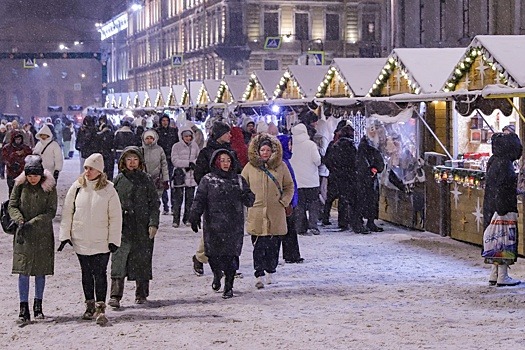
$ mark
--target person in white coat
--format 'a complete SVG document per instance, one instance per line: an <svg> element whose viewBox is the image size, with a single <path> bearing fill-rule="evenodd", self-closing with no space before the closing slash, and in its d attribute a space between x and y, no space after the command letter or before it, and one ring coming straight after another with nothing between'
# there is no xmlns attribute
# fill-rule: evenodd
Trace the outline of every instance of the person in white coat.
<svg viewBox="0 0 525 350"><path fill-rule="evenodd" d="M115 252L121 244L121 232L122 224L121 203L112 182L108 181L104 169L104 163L102 155L98 153L94 153L85 160L84 167L85 171L72 185L67 194L63 205L59 239L61 243L58 251L62 250L66 244L72 245L80 263L82 274L82 283L86 304L86 310L82 317L87 320L96 318L96 323L102 325L108 323L105 314L105 304L108 286L107 281L107 267L111 253Z"/></svg>
<svg viewBox="0 0 525 350"><path fill-rule="evenodd" d="M176 228L180 226L180 216L182 204L184 199L184 212L182 218L183 225L189 226L189 216L197 184L194 178L194 174L195 163L199 153L200 149L196 142L194 142L194 134L190 126L188 125L181 128L180 133L180 141L174 144L171 150L171 159L174 169L172 176L172 189L171 196L173 199L173 222L172 226ZM184 172L184 178L181 177Z"/></svg>
<svg viewBox="0 0 525 350"><path fill-rule="evenodd" d="M142 136L143 145L142 148L147 173L151 176L154 183L159 194L159 198L161 198L163 191L169 189L169 180L168 165L166 155L162 147L157 144L159 138L158 134L155 130L151 129L144 132Z"/></svg>
<svg viewBox="0 0 525 350"><path fill-rule="evenodd" d="M294 149L290 162L294 171L298 189L298 203L294 210L294 215L296 215L296 227L297 233L302 235L309 234L317 235L320 233L317 224L320 212L319 188L320 184L319 173L319 167L321 164L321 157L316 144L310 140L306 126L301 123L292 128L293 149ZM308 218L305 216L308 210Z"/></svg>
<svg viewBox="0 0 525 350"><path fill-rule="evenodd" d="M62 150L58 142L53 138L53 134L51 130L47 124L43 124L45 125L37 132L36 137L39 140L33 149L33 153L41 156L44 169L49 171L52 174L56 182L58 179L59 173L62 169L63 165L63 155Z"/></svg>

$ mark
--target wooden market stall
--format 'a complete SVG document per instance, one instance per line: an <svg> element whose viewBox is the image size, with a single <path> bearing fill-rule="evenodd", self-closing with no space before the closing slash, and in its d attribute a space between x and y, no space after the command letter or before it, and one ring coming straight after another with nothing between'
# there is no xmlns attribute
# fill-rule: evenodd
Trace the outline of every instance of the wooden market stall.
<svg viewBox="0 0 525 350"><path fill-rule="evenodd" d="M249 79L249 75L226 75L221 82L214 102L217 103L224 103L229 104L239 102L241 102Z"/></svg>
<svg viewBox="0 0 525 350"><path fill-rule="evenodd" d="M382 189L380 204L380 218L409 227L426 230L442 234L447 230L440 223L442 216L439 209L446 200L442 198L442 203L433 199L439 197L440 193L439 189L428 187L429 169L424 167L424 152L443 152L439 140L444 139L444 148L449 147L446 140L448 135L447 118L447 103L419 103L417 95L433 94L442 90L453 67L465 51L465 48L421 48L419 49L394 49L369 90L370 96L392 96L406 94L414 97L412 103L415 113L408 123L399 123L383 126L386 130L385 134L379 142L379 148L385 157L387 166ZM388 185L391 171L411 190L407 192ZM406 102L398 99L397 103Z"/></svg>
<svg viewBox="0 0 525 350"><path fill-rule="evenodd" d="M522 66L521 58L525 53L525 36L513 36L476 36L447 79L444 90L456 92L460 97L455 98L451 124L453 138L451 151L455 159L444 167L438 168L435 174L436 180L441 176L441 184L446 183L445 189L450 192L450 236L455 239L481 245L483 234L483 179L486 162L491 154L490 136L495 132L500 132L505 125L513 125L518 135L523 139L523 119L522 115L524 90L518 89L525 86L525 71ZM523 232L523 205L519 204L519 253L523 255L525 244Z"/></svg>
<svg viewBox="0 0 525 350"><path fill-rule="evenodd" d="M276 98L290 99L315 98L317 93L320 82L323 81L325 75L328 69L328 66L324 66L292 65L284 72L277 85L274 92L273 97Z"/></svg>
<svg viewBox="0 0 525 350"><path fill-rule="evenodd" d="M285 71L283 70L268 71L262 70L255 70L251 75L242 97L242 101L261 101L265 102L270 100L273 96L275 89L278 85L281 78L282 78Z"/></svg>

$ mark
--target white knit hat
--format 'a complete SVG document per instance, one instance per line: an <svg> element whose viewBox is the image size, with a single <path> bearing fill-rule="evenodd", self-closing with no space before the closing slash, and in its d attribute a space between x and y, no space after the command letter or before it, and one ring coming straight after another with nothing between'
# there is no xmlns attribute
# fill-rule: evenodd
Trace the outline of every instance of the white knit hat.
<svg viewBox="0 0 525 350"><path fill-rule="evenodd" d="M91 155L85 160L84 165L85 167L88 166L101 172L101 173L104 172L104 163L103 156L99 153L94 153Z"/></svg>

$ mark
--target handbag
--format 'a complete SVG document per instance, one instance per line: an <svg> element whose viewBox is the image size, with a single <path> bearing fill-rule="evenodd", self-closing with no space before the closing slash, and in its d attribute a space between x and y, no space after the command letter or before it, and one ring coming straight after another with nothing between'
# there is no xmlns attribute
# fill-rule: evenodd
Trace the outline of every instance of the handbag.
<svg viewBox="0 0 525 350"><path fill-rule="evenodd" d="M4 232L11 235L15 234L18 225L17 224L10 216L8 210L9 200L5 200L1 205L0 210L0 223Z"/></svg>
<svg viewBox="0 0 525 350"><path fill-rule="evenodd" d="M185 184L186 173L185 173L184 169L177 167L178 168L174 168L172 175L172 185L175 186L181 186Z"/></svg>
<svg viewBox="0 0 525 350"><path fill-rule="evenodd" d="M278 189L280 194L280 199L282 199L283 191L281 187L279 182L277 180L265 167L261 166L260 169L274 182ZM285 214L288 218L289 217L293 214L293 208L291 204L290 204L286 207L285 208Z"/></svg>
<svg viewBox="0 0 525 350"><path fill-rule="evenodd" d="M510 212L504 215L499 215L496 211L484 232L483 239L483 250L482 257L490 259L515 260L517 255L517 218L518 214L514 212Z"/></svg>

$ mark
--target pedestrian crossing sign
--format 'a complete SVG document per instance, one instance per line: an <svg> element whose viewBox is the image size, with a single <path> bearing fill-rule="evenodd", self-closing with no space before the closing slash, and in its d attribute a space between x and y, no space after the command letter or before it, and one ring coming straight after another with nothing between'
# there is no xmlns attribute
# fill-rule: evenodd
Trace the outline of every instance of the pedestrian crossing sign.
<svg viewBox="0 0 525 350"><path fill-rule="evenodd" d="M183 64L183 55L174 55L172 58L172 66L179 67L181 67Z"/></svg>
<svg viewBox="0 0 525 350"><path fill-rule="evenodd" d="M35 68L36 66L36 59L30 58L25 58L23 61L23 67L26 68Z"/></svg>
<svg viewBox="0 0 525 350"><path fill-rule="evenodd" d="M307 55L308 55L309 66L310 65L324 65L325 63L325 52L323 51L308 51Z"/></svg>
<svg viewBox="0 0 525 350"><path fill-rule="evenodd" d="M267 37L265 42L264 49L267 50L275 50L280 49L282 38L280 37Z"/></svg>

